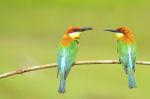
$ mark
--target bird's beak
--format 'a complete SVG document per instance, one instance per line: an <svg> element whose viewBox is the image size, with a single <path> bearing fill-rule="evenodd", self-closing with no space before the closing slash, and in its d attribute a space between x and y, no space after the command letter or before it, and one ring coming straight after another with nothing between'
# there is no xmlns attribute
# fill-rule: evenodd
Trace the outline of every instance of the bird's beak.
<svg viewBox="0 0 150 99"><path fill-rule="evenodd" d="M106 29L108 30L104 30L107 31L117 33L122 33L116 30L110 29Z"/></svg>
<svg viewBox="0 0 150 99"><path fill-rule="evenodd" d="M123 37L125 35L121 32L116 30L110 29L104 31L107 31L115 33L116 37L119 38Z"/></svg>
<svg viewBox="0 0 150 99"><path fill-rule="evenodd" d="M79 31L81 32L91 30L93 30L93 28L91 27L81 27Z"/></svg>

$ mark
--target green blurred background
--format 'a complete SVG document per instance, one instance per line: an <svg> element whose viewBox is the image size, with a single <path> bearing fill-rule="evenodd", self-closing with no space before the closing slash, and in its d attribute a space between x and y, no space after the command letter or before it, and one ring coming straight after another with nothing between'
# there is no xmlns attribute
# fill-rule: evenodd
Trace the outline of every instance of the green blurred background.
<svg viewBox="0 0 150 99"><path fill-rule="evenodd" d="M138 57L136 58L139 60L150 60L150 55L148 54L150 49L149 45L150 39L149 40L150 34L150 1L146 0L0 0L0 73L2 73L26 66L31 66L50 63L54 63L55 62L58 43L63 35L68 26L92 26L96 29L94 31L90 31L81 35L79 52L78 55L77 60L92 60L117 59L116 44L116 40L115 36L111 33L106 32L102 31L106 29L115 28L121 26L127 26L131 28L134 32L137 42ZM130 90L127 86L127 78L125 74L121 65L90 65L88 66L78 66L73 68L67 80L67 93L63 95L58 94L58 89L59 79L56 78L57 71L56 68L36 71L23 74L3 79L0 80L0 99L142 99L150 99L150 78L150 68L143 65L137 65L136 70L136 77L138 84L138 88Z"/></svg>

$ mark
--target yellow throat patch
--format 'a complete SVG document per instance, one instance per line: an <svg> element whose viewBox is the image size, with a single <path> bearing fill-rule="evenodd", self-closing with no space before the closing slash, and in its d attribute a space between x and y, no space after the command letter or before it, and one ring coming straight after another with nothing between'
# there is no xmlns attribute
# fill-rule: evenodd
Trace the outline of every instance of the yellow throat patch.
<svg viewBox="0 0 150 99"><path fill-rule="evenodd" d="M115 33L115 34L117 38L121 38L125 35L122 33Z"/></svg>
<svg viewBox="0 0 150 99"><path fill-rule="evenodd" d="M75 33L70 33L69 36L74 39L79 39L80 35L80 32L73 32Z"/></svg>

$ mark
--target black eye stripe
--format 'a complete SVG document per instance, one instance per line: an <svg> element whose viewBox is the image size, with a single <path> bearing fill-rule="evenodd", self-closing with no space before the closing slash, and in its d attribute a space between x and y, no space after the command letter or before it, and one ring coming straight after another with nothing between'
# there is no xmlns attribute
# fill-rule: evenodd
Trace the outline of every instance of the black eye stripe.
<svg viewBox="0 0 150 99"><path fill-rule="evenodd" d="M70 32L72 33L76 33L80 31L73 31L75 32Z"/></svg>

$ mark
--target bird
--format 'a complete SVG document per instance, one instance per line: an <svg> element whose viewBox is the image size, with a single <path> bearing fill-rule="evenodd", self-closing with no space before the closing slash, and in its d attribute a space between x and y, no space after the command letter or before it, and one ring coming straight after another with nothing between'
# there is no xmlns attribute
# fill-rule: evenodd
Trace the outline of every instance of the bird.
<svg viewBox="0 0 150 99"><path fill-rule="evenodd" d="M85 31L92 30L94 29L91 27L84 27L74 26L70 26L65 33L60 42L58 47L57 60L57 67L58 69L57 78L59 74L60 76L60 83L59 87L58 92L62 94L66 92L66 80L69 73L74 62L78 51L78 47L79 43L80 33Z"/></svg>
<svg viewBox="0 0 150 99"><path fill-rule="evenodd" d="M117 51L119 55L119 60L122 65L123 65L125 72L128 76L128 86L130 89L135 88L137 87L135 78L134 74L135 70L136 58L136 43L133 33L127 26L122 26L124 27L120 27L116 29L108 29L104 31L107 31L115 33L115 34L117 38Z"/></svg>

